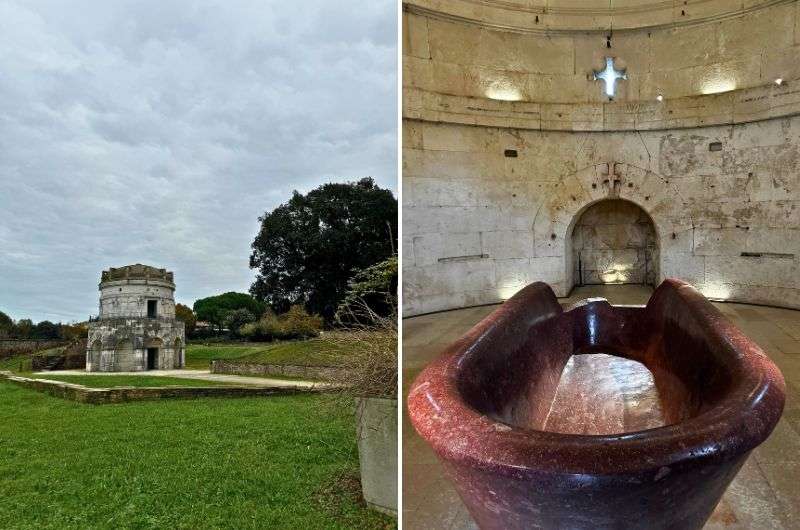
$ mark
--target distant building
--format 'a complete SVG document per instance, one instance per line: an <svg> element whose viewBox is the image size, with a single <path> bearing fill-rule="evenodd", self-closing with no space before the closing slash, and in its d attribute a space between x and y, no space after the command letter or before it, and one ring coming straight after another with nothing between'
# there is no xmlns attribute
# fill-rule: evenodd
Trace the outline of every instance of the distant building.
<svg viewBox="0 0 800 530"><path fill-rule="evenodd" d="M184 323L175 319L174 284L172 272L140 264L135 264L103 271L99 286L100 294L99 317L90 319L88 335L86 370L107 372L181 368L185 363L185 336Z"/></svg>

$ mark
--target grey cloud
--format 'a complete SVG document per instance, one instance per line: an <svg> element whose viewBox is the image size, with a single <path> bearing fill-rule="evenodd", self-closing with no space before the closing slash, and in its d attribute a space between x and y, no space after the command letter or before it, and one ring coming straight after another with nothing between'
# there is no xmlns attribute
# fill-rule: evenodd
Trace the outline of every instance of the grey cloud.
<svg viewBox="0 0 800 530"><path fill-rule="evenodd" d="M79 320L96 311L97 283L101 269L140 261L175 270L178 300L185 302L223 290L245 290L253 278L246 262L259 215L286 200L293 189L308 190L323 182L373 176L383 186L396 189L396 5L394 1L214 2L53 2L35 1L0 2L0 280L0 308L16 318Z"/></svg>

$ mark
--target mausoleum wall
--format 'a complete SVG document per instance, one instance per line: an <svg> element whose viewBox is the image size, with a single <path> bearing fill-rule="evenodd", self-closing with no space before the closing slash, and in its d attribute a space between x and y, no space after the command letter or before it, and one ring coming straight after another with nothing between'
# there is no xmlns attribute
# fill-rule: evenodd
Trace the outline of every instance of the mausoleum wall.
<svg viewBox="0 0 800 530"><path fill-rule="evenodd" d="M574 222L586 208L605 198L621 198L637 204L653 218L658 242L659 276L689 280L709 297L800 308L800 116L800 2L685 2L682 16L675 2L625 2L631 8L602 11L607 2L414 0L403 7L403 227L404 315L502 301L530 281L545 280L562 296L574 285L570 236ZM605 96L600 81L591 80L591 72L602 67L605 56L615 57L615 67L627 69L628 80L620 81L613 102ZM551 18L542 27L532 22L537 13ZM610 49L606 44L609 20L615 20ZM671 13L662 20L653 9L656 3Z"/></svg>

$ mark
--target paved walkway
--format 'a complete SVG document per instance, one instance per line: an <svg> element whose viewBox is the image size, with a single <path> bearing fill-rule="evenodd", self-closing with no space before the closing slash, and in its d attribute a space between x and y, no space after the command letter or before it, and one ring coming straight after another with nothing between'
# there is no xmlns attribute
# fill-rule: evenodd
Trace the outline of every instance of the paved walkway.
<svg viewBox="0 0 800 530"><path fill-rule="evenodd" d="M83 370L65 370L36 372L37 375L46 375L50 374L65 375L130 376L157 376L210 381L239 385L266 387L286 387L317 388L328 385L324 383L312 381L280 379L250 376L244 376L221 374L213 374L206 370L170 369L168 370L154 370L131 372L87 372Z"/></svg>

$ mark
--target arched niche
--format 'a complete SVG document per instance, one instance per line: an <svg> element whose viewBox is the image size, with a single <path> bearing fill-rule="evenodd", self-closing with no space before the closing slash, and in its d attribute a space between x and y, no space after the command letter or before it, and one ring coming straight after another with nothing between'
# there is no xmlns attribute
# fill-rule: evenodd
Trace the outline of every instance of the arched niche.
<svg viewBox="0 0 800 530"><path fill-rule="evenodd" d="M175 338L173 345L173 368L181 368L182 347L182 343L180 338Z"/></svg>
<svg viewBox="0 0 800 530"><path fill-rule="evenodd" d="M129 338L123 338L118 341L114 350L113 357L105 368L104 366L102 371L128 371L133 369L134 363L134 348L133 341Z"/></svg>
<svg viewBox="0 0 800 530"><path fill-rule="evenodd" d="M101 339L97 338L90 345L88 358L88 362L89 370L94 371L99 370L103 348Z"/></svg>
<svg viewBox="0 0 800 530"><path fill-rule="evenodd" d="M609 198L590 203L575 216L568 231L567 248L568 267L572 270L572 284L568 288L580 285L618 284L637 284L655 286L658 280L659 252L657 229L650 215L638 205L625 199Z"/></svg>
<svg viewBox="0 0 800 530"><path fill-rule="evenodd" d="M533 225L534 258L559 258L563 264L561 271L544 279L551 285L558 296L567 296L575 281L573 275L571 237L574 224L584 210L599 201L610 199L621 199L635 204L645 211L653 222L657 237L659 251L656 284L668 276L682 277L682 264L688 262L692 252L692 234L694 223L687 203L674 183L647 169L620 162L610 162L591 165L560 178L536 212Z"/></svg>

